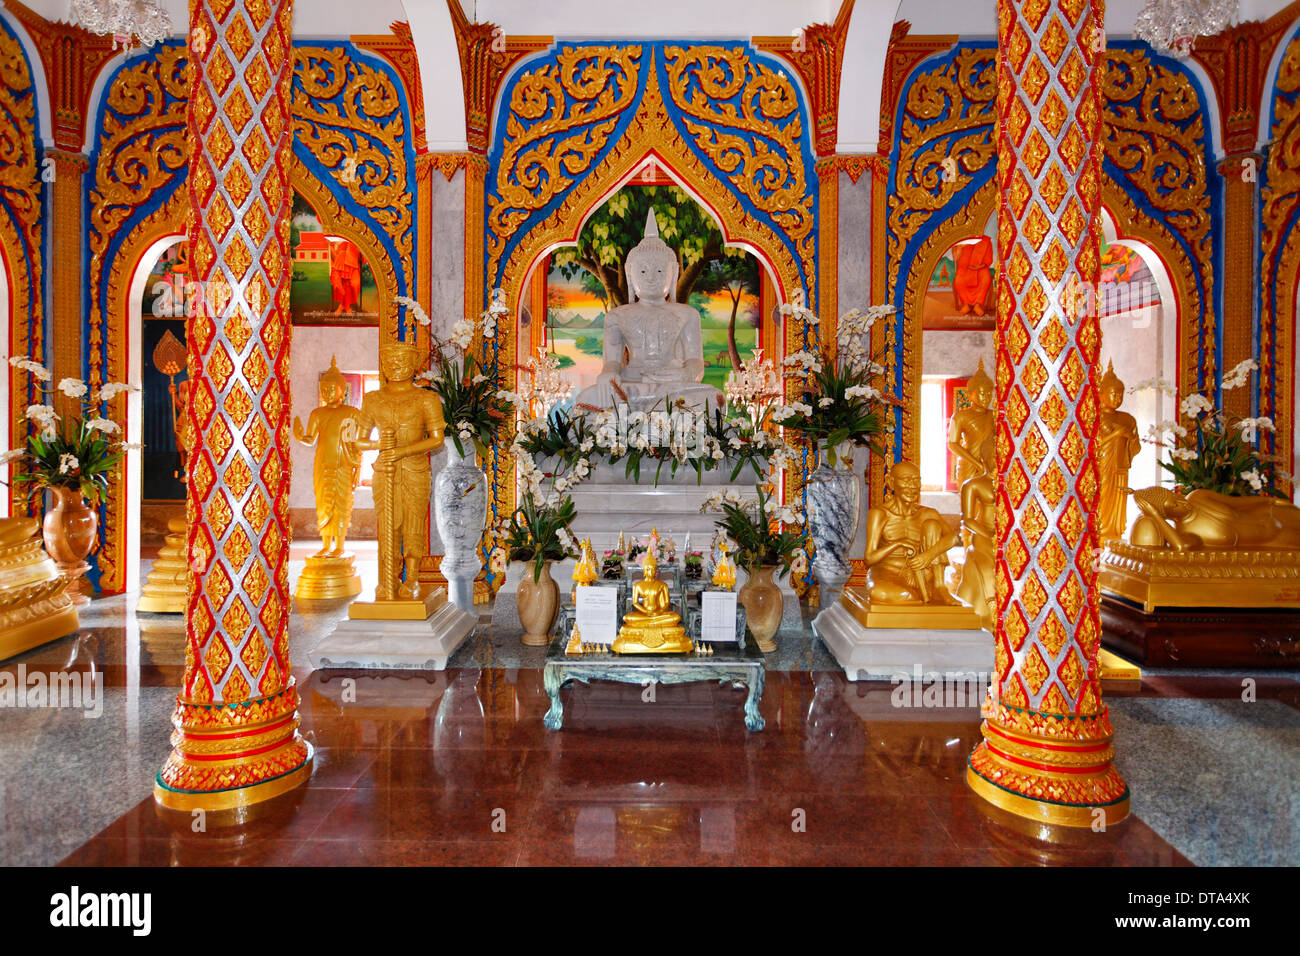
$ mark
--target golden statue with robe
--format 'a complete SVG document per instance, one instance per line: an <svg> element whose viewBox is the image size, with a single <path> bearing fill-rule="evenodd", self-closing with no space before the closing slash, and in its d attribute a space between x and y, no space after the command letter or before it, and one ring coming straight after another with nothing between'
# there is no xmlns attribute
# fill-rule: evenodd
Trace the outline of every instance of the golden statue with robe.
<svg viewBox="0 0 1300 956"><path fill-rule="evenodd" d="M614 653L690 653L694 648L693 642L687 637L679 614L672 609L668 586L657 578L658 563L653 548L646 552L643 564L643 578L632 585L630 597L631 608L625 613L623 624L612 646Z"/></svg>
<svg viewBox="0 0 1300 956"><path fill-rule="evenodd" d="M1136 420L1131 414L1119 410L1126 388L1114 371L1112 362L1102 380L1100 387L1100 411L1096 450L1099 472L1099 492L1097 510L1097 526L1102 542L1123 538L1127 525L1128 476L1132 460L1142 448Z"/></svg>
<svg viewBox="0 0 1300 956"><path fill-rule="evenodd" d="M313 477L318 530L322 540L322 549L308 557L295 592L299 599L329 599L353 596L361 591L361 582L355 571L354 556L344 551L345 537L350 524L356 486L360 476L360 454L356 445L358 434L358 409L346 403L348 385L333 356L330 369L321 375L319 387L320 405L310 413L305 430L300 418L294 418L293 433L296 441L315 446Z"/></svg>
<svg viewBox="0 0 1300 956"><path fill-rule="evenodd" d="M348 615L355 618L424 617L436 608L436 591L432 587L421 589L418 578L420 560L428 550L427 520L432 482L430 454L443 446L445 426L441 401L432 391L416 387L412 379L422 360L418 348L398 341L381 346L379 356L384 385L364 396L358 418L358 450L379 450L372 480L379 536L379 579L374 602L351 604ZM396 602L404 607L381 607ZM378 438L370 438L377 429Z"/></svg>
<svg viewBox="0 0 1300 956"><path fill-rule="evenodd" d="M970 405L955 411L950 420L948 438L948 449L956 459L957 482L959 486L969 479L988 472L986 462L994 460L995 413L991 405L995 392L994 381L986 374L981 358L976 373L969 378L964 391Z"/></svg>

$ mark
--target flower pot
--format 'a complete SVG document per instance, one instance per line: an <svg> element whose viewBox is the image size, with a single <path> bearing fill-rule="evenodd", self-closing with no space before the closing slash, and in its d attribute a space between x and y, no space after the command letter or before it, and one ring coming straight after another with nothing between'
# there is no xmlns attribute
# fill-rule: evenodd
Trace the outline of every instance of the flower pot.
<svg viewBox="0 0 1300 956"><path fill-rule="evenodd" d="M479 549L486 521L487 497L486 478L482 469L477 466L472 448L465 458L457 453L454 443L447 442L448 462L439 473L434 486L434 508L436 525L444 547L440 570L448 582L449 600L462 610L473 612L473 582L483 567Z"/></svg>
<svg viewBox="0 0 1300 956"><path fill-rule="evenodd" d="M773 580L774 566L766 566L753 569L738 594L738 599L745 610L748 627L760 650L766 654L776 650L774 637L781 623L783 612L783 598L780 588Z"/></svg>
<svg viewBox="0 0 1300 956"><path fill-rule="evenodd" d="M812 569L818 582L822 607L836 602L852 571L849 555L858 526L860 501L859 479L851 468L832 468L823 463L810 475L807 486L809 528L814 546Z"/></svg>
<svg viewBox="0 0 1300 956"><path fill-rule="evenodd" d="M77 488L53 486L51 490L56 502L55 508L45 515L42 529L45 548L56 564L60 573L69 581L67 592L76 605L89 603L89 598L81 593L79 586L80 578L90 568L85 559L95 542L98 520L96 512L87 505Z"/></svg>
<svg viewBox="0 0 1300 956"><path fill-rule="evenodd" d="M557 617L559 605L559 587L551 576L551 561L546 561L542 567L540 579L534 580L532 562L525 563L523 576L517 589L517 607L519 619L524 631L521 643L531 646L547 646L550 642L550 633Z"/></svg>

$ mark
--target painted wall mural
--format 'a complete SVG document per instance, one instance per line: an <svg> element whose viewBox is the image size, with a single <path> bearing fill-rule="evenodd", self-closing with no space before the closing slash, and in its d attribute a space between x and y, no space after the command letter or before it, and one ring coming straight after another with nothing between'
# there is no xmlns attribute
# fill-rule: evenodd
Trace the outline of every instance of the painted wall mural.
<svg viewBox="0 0 1300 956"><path fill-rule="evenodd" d="M291 318L294 325L375 326L379 324L378 291L372 270L356 243L346 238L326 233L314 209L296 191L293 200L290 241L293 261L292 283L290 290Z"/></svg>

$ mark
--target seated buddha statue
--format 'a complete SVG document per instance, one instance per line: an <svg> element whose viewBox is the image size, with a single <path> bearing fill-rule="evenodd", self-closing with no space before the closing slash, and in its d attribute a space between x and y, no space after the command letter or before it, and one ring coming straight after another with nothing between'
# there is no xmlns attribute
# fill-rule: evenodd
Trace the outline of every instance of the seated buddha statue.
<svg viewBox="0 0 1300 956"><path fill-rule="evenodd" d="M1133 498L1142 514L1134 521L1128 543L1141 547L1193 551L1213 549L1261 550L1300 550L1300 510L1288 501L1270 496L1230 496L1206 489L1194 489L1185 496L1162 486L1133 491Z"/></svg>
<svg viewBox="0 0 1300 956"><path fill-rule="evenodd" d="M607 312L604 319L603 365L595 384L578 392L577 404L596 409L611 409L624 402L634 411L650 411L668 399L684 399L689 405L708 407L721 404L721 392L702 383L705 367L700 315L694 307L672 301L680 271L677 255L659 236L653 209L648 213L644 238L629 252L624 265L630 301Z"/></svg>
<svg viewBox="0 0 1300 956"><path fill-rule="evenodd" d="M688 653L694 648L691 640L687 637L679 614L672 610L668 587L657 578L657 561L652 549L646 553L643 565L643 578L632 585L629 609L611 649L616 653Z"/></svg>

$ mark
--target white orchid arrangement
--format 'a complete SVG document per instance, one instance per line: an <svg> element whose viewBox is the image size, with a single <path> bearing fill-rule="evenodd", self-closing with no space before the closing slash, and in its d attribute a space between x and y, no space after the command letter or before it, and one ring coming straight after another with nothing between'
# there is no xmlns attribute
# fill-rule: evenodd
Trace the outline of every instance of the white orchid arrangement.
<svg viewBox="0 0 1300 956"><path fill-rule="evenodd" d="M1150 428L1144 440L1155 445L1169 456L1160 466L1172 475L1178 488L1185 492L1200 488L1229 495L1278 494L1275 484L1278 480L1290 481L1291 476L1276 465L1275 457L1262 453L1258 446L1261 434L1274 432L1275 426L1270 417L1234 417L1217 408L1213 400L1202 392L1185 395L1179 404L1180 415L1188 424L1173 420L1161 422ZM1257 367L1255 360L1245 359L1223 376L1221 386L1225 392L1246 386ZM1133 386L1132 392L1154 389L1172 395L1178 394L1171 384L1161 379L1152 379Z"/></svg>
<svg viewBox="0 0 1300 956"><path fill-rule="evenodd" d="M24 416L36 427L24 446L0 453L0 465L11 464L23 469L12 477L12 484L29 486L34 490L57 487L74 488L91 503L101 503L106 499L110 475L128 448L140 446L112 439L121 433L120 425L107 416L107 405L119 396L139 388L125 383L107 383L94 390L84 381L65 376L52 388L37 386L47 401L29 405ZM38 383L48 383L54 378L48 369L26 356L14 356L7 359L11 366L27 372ZM80 401L80 414L61 416L53 405L55 393Z"/></svg>

